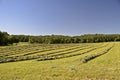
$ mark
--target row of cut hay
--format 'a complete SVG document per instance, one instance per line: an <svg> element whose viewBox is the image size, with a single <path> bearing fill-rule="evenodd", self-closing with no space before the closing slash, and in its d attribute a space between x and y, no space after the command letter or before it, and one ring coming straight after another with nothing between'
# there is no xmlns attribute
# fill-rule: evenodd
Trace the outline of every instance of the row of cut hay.
<svg viewBox="0 0 120 80"><path fill-rule="evenodd" d="M85 54L94 50L107 46L109 44L105 44L107 45L96 47L96 46L91 49L84 52L75 54L71 54L71 52L67 53L58 54L53 56L45 56L38 59L36 60L39 61L52 60L58 59L71 57L75 56L79 56L80 55ZM63 54L70 54L65 56L66 55ZM74 53L73 51L72 53Z"/></svg>
<svg viewBox="0 0 120 80"><path fill-rule="evenodd" d="M27 54L27 55L18 55L18 56L4 56L4 57L0 57L0 63L6 63L6 62L15 62L15 61L31 60L31 59L36 59L42 57L39 55L28 56L28 54L35 54L35 53L38 53L38 51L33 51L33 52L24 53ZM76 47L76 45L74 45L75 47L71 49L74 49L82 46L78 46ZM66 47L70 47L70 46L64 46L60 48L63 48L66 49ZM50 50L47 49L46 53L48 51L50 51L51 49ZM52 49L54 51L56 48ZM70 50L70 48L67 49ZM44 51L42 50L43 53L45 50ZM40 53L41 51L39 51ZM59 48L59 49L61 49ZM58 48L58 47L57 48Z"/></svg>
<svg viewBox="0 0 120 80"><path fill-rule="evenodd" d="M90 55L86 56L82 59L80 60L84 63L85 63L91 60L103 55L109 52L114 46L113 44L112 46L107 49L106 49L100 53Z"/></svg>
<svg viewBox="0 0 120 80"><path fill-rule="evenodd" d="M23 53L26 54L26 55L30 53L36 53L38 51L38 52L40 51L42 52L45 51L46 49L48 49L48 52L51 48L53 50L57 48L65 48L69 46L60 46L60 47L53 46L51 47L50 46L49 47L46 45L46 48L45 48L45 45L44 48L38 45L34 45L32 46L32 45L30 47L26 48L26 46L25 47L23 46L22 48L20 45L19 47L18 46L14 49L11 48L11 49L9 49L9 51L7 50L7 51L0 53L0 55L1 57L4 57L4 56L11 56L12 55L14 56L14 55L19 55L20 54L20 55L22 54L23 55ZM32 52L30 52L31 50ZM18 47L18 48L17 47ZM19 48L20 47L20 48Z"/></svg>

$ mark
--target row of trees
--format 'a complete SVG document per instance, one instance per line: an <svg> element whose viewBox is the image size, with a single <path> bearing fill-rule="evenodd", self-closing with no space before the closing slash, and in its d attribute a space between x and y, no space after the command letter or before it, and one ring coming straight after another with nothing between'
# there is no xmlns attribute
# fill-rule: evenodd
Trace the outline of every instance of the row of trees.
<svg viewBox="0 0 120 80"><path fill-rule="evenodd" d="M2 46L11 44L21 42L27 42L29 41L25 39L30 39L29 38L30 37L23 35L10 35L6 32L1 32L0 30L0 45L2 45ZM26 37L27 37L27 38L26 38Z"/></svg>
<svg viewBox="0 0 120 80"><path fill-rule="evenodd" d="M62 43L90 43L105 42L116 41L120 41L120 35L118 34L84 34L86 35L76 36L66 36L58 35L44 36L30 36L29 38L29 42L32 43L45 43L49 44Z"/></svg>
<svg viewBox="0 0 120 80"><path fill-rule="evenodd" d="M37 43L53 44L64 43L90 43L105 42L116 41L120 41L120 34L87 34L79 36L68 36L58 35L54 35L38 36L22 35L10 35L6 32L1 32L0 30L0 45L8 45L14 43L22 42Z"/></svg>

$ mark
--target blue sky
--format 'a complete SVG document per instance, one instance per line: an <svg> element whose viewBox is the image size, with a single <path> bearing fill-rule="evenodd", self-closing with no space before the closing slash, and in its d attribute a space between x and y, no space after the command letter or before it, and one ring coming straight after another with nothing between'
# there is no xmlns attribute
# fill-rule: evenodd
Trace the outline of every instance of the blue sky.
<svg viewBox="0 0 120 80"><path fill-rule="evenodd" d="M120 0L0 0L0 30L2 31L6 31L11 34L17 34L36 35L49 35L53 34L60 35L79 35L83 34L106 33L120 33Z"/></svg>

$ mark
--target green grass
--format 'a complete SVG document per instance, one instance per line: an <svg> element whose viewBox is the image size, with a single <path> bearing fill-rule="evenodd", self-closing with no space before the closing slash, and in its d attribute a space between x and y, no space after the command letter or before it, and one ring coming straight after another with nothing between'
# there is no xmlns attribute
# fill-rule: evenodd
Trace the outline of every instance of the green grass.
<svg viewBox="0 0 120 80"><path fill-rule="evenodd" d="M80 55L71 57L64 58L52 60L38 61L37 60L37 59L22 61L17 62L1 63L0 66L0 80L120 80L120 76L119 78L120 72L119 73L120 67L120 51L119 46L120 48L120 42L109 42L107 43L98 43L82 44L83 45L89 45L85 47L95 45L91 49L94 48L100 47L100 48L93 50L85 54ZM81 59L82 59L92 54L96 54L100 53L106 49L110 48L113 44L115 44L113 48L109 51L103 55L102 55L91 60L86 63L82 63ZM66 49L70 49L71 48L76 47L80 45L81 47L81 44L68 44L70 45L65 44L61 45L58 46L61 47L60 50L63 50L63 52L68 52ZM70 50L74 52L67 54L65 54L65 56L71 54L77 54L83 52L85 52L90 49L84 49L84 50L77 51L77 52L73 50ZM59 51L58 47L55 51L52 52ZM62 49L64 46L65 45L67 46L65 48L65 49ZM52 51L48 51L44 53L48 53ZM56 54L60 54L61 52L59 53L53 53ZM55 46L59 44L54 44ZM108 44L109 45L105 46L104 45ZM32 51L32 49L29 50ZM0 53L0 54L4 54L2 53ZM21 45L24 46L26 45ZM36 53L39 54L41 53ZM102 45L103 47L101 47ZM0 48L1 50L1 46ZM47 46L46 48L48 48ZM10 50L11 52L11 49Z"/></svg>

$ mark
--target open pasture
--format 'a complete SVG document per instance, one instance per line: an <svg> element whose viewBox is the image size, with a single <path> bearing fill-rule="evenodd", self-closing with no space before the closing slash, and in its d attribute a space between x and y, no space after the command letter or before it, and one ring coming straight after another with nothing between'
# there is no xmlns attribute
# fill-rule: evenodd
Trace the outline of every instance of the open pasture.
<svg viewBox="0 0 120 80"><path fill-rule="evenodd" d="M118 80L120 79L119 75L120 75L119 69L120 71L120 51L119 46L120 48L120 43L118 42L107 42L105 43L91 43L71 44L32 44L16 46L10 46L0 47L0 80Z"/></svg>

